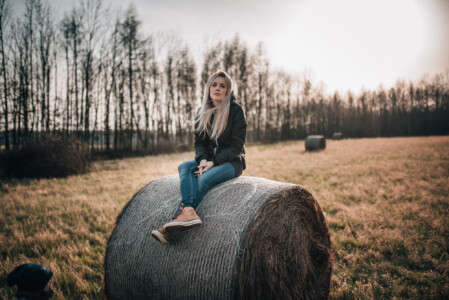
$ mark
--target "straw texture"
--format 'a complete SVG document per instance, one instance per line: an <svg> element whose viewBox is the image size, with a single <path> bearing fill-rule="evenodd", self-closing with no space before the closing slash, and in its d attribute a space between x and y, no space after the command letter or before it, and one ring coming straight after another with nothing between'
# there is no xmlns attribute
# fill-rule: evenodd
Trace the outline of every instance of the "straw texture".
<svg viewBox="0 0 449 300"><path fill-rule="evenodd" d="M105 288L108 299L211 299L260 298L259 290L265 293L261 298L299 299L304 298L327 298L332 264L332 253L328 231L320 207L310 194L300 186L253 177L240 177L221 184L211 189L197 211L203 222L203 226L173 237L169 246L162 245L150 236L150 232L164 224L170 219L180 199L179 175L172 175L152 182L134 195L117 218L116 226L109 239L105 259Z"/></svg>

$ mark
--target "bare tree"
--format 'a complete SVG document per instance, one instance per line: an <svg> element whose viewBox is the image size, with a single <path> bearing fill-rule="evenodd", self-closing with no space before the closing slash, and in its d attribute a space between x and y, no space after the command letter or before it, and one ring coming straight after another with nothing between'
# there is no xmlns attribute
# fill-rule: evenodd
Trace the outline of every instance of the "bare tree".
<svg viewBox="0 0 449 300"><path fill-rule="evenodd" d="M57 33L55 30L55 34L53 36L53 45L54 43L53 52L54 72L54 95L53 122L53 134L56 134L57 128L56 116L59 114L58 111L61 105L60 102L60 97L58 97L58 70L57 66L58 56L57 37Z"/></svg>
<svg viewBox="0 0 449 300"><path fill-rule="evenodd" d="M83 0L81 7L81 15L84 16L83 26L84 34L83 54L82 61L83 70L84 98L85 96L84 105L84 139L87 144L89 142L90 132L90 109L92 105L92 92L97 73L96 63L95 50L99 43L99 38L98 33L100 29L100 21L104 13L101 0Z"/></svg>
<svg viewBox="0 0 449 300"><path fill-rule="evenodd" d="M121 40L124 50L128 66L127 67L128 90L129 96L129 107L130 111L129 122L130 123L129 130L129 146L132 150L133 140L133 136L135 120L134 109L134 68L135 70L134 62L138 45L139 44L138 37L138 32L141 22L138 20L136 10L134 5L130 5L127 10L125 14L125 18L120 27Z"/></svg>
<svg viewBox="0 0 449 300"><path fill-rule="evenodd" d="M204 85L207 81L210 75L215 72L222 67L223 60L222 59L223 55L222 42L218 42L217 44L213 46L208 49L206 49L203 55L204 56L201 77L202 82Z"/></svg>
<svg viewBox="0 0 449 300"><path fill-rule="evenodd" d="M143 104L144 118L144 132L142 140L142 144L143 149L148 150L149 145L150 131L150 109L151 105L150 100L150 82L151 66L153 62L154 58L154 52L151 38L149 38L143 42L143 46L139 54L139 58L141 66L139 74L139 86L140 88L139 93Z"/></svg>
<svg viewBox="0 0 449 300"><path fill-rule="evenodd" d="M2 56L0 74L4 75L3 76L3 83L4 105L4 122L5 124L4 131L5 147L6 151L10 151L9 134L9 129L8 127L9 123L8 100L9 102L8 95L8 81L7 77L6 56L5 42L4 38L5 34L8 24L11 13L10 12L9 2L5 0L0 0L0 52Z"/></svg>
<svg viewBox="0 0 449 300"><path fill-rule="evenodd" d="M53 21L51 17L50 7L44 4L40 1L36 1L36 17L38 41L37 45L39 56L38 55L41 73L40 76L40 83L39 87L40 91L41 113L41 129L48 131L50 130L50 77L52 65L51 54L52 48L54 47L53 43L54 29Z"/></svg>
<svg viewBox="0 0 449 300"><path fill-rule="evenodd" d="M254 73L256 77L257 89L256 93L257 97L257 116L255 121L256 131L256 139L260 140L262 136L262 128L264 124L262 119L264 108L266 111L266 105L263 103L266 102L266 89L268 85L269 68L269 64L266 55L264 44L260 42L257 46L255 55L254 56L254 61L255 71ZM244 84L242 88L244 89L244 100L245 106L247 102L246 97L247 91L246 84Z"/></svg>
<svg viewBox="0 0 449 300"><path fill-rule="evenodd" d="M177 108L175 114L177 118L177 128L176 132L177 142L192 144L192 132L190 124L194 117L195 95L194 91L196 87L195 77L196 73L196 66L189 52L189 49L186 45L180 52L178 57L176 77L176 89L177 101L176 106Z"/></svg>
<svg viewBox="0 0 449 300"><path fill-rule="evenodd" d="M111 98L116 85L116 72L120 69L121 63L117 63L118 49L118 23L116 23L112 35L111 55L110 61L107 61L108 59L106 55L103 59L106 60L103 64L104 77L105 111L104 125L105 135L106 150L109 151L110 149L110 116ZM108 72L110 73L108 77Z"/></svg>
<svg viewBox="0 0 449 300"><path fill-rule="evenodd" d="M70 86L70 92L73 93L74 91L74 97L75 103L72 103L75 114L75 131L77 135L79 135L80 123L80 113L78 79L79 71L78 69L79 63L78 59L79 55L79 50L82 38L81 28L83 21L84 23L83 17L77 9L73 8L68 18L68 36L70 40L70 43L72 55L72 67L71 73L73 74L72 79L72 83ZM69 75L67 79L69 81Z"/></svg>

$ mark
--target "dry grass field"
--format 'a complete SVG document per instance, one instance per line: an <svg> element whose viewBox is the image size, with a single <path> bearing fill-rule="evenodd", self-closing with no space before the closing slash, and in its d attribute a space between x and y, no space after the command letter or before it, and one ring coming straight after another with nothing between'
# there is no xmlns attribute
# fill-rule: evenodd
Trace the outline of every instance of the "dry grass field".
<svg viewBox="0 0 449 300"><path fill-rule="evenodd" d="M304 152L304 140L270 145L254 145L247 148L248 169L243 173L247 176L258 176L280 181L301 184L313 194L326 213L336 257L331 289L331 299L421 299L426 298L449 299L449 137L350 139L339 141L328 140L326 151L310 153ZM1 254L0 277L0 298L9 298L13 290L6 286L6 274L16 265L30 261L46 265L54 272L53 287L57 299L103 299L103 260L107 238L110 234L117 214L132 195L150 181L176 172L179 163L194 156L189 153L96 162L90 174L61 179L6 181L0 183L0 244Z"/></svg>

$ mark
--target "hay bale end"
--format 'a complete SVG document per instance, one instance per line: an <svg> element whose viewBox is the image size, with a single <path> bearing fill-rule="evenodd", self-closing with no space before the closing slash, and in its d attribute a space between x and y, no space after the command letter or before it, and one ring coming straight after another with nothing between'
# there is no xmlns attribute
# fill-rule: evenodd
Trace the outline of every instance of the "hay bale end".
<svg viewBox="0 0 449 300"><path fill-rule="evenodd" d="M309 151L322 150L326 148L326 141L324 136L320 135L310 135L309 137L308 135L305 141L305 145L306 151Z"/></svg>
<svg viewBox="0 0 449 300"><path fill-rule="evenodd" d="M223 183L211 189L197 211L203 222L203 226L173 237L170 246L162 245L150 236L151 230L159 227L170 219L180 198L178 175L172 175L152 182L139 191L125 206L117 218L116 225L108 241L105 258L105 291L108 299L245 299L252 298L305 299L328 299L333 257L329 233L321 208L312 195L301 186L259 178L243 176Z"/></svg>

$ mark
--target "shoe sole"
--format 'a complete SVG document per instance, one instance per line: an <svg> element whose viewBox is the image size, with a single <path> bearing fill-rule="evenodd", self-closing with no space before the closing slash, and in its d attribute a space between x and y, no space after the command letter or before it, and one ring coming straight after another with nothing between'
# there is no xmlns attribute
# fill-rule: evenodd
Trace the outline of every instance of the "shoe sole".
<svg viewBox="0 0 449 300"><path fill-rule="evenodd" d="M152 237L154 238L161 243L165 245L168 245L169 243L158 230L155 230L151 232Z"/></svg>
<svg viewBox="0 0 449 300"><path fill-rule="evenodd" d="M186 231L200 226L202 225L202 221L200 220L191 220L193 221L185 222L172 222L165 225L164 229L169 233Z"/></svg>

